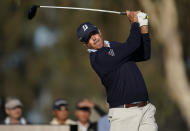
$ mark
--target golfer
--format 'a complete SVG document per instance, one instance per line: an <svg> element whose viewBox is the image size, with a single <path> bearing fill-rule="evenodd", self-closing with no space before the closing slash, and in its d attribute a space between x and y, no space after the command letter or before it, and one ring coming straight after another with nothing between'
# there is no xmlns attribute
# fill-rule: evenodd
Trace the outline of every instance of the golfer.
<svg viewBox="0 0 190 131"><path fill-rule="evenodd" d="M138 11L126 11L127 16L131 24L130 34L127 39L124 43L107 41L104 40L100 30L95 26L88 22L82 24L78 27L77 32L78 37L81 42L87 47L90 54L90 62L92 67L98 75L106 89L107 96L107 100L109 104L109 112L108 116L111 124L110 131L157 131L157 125L154 117L156 110L155 106L150 103L146 86L142 75L139 69L136 64L136 62L146 61L146 60L150 59L150 40L148 32L148 20L146 14L142 12Z"/></svg>

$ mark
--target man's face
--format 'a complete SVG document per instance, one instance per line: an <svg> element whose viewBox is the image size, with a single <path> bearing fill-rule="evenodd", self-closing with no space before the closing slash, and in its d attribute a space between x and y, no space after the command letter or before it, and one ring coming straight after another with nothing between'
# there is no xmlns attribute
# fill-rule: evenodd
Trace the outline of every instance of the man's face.
<svg viewBox="0 0 190 131"><path fill-rule="evenodd" d="M19 119L21 117L22 113L22 108L20 107L16 107L11 109L6 109L6 112L9 117L13 119Z"/></svg>
<svg viewBox="0 0 190 131"><path fill-rule="evenodd" d="M102 48L104 43L103 40L102 36L100 31L93 33L92 34L89 39L87 43L88 48L94 49L98 49Z"/></svg>
<svg viewBox="0 0 190 131"><path fill-rule="evenodd" d="M90 112L82 110L77 110L76 112L76 116L79 122L80 121L82 123L87 123L89 121L90 113Z"/></svg>
<svg viewBox="0 0 190 131"><path fill-rule="evenodd" d="M55 117L60 120L66 120L67 119L69 114L68 109L67 109L63 106L61 106L60 109L55 110L54 113Z"/></svg>

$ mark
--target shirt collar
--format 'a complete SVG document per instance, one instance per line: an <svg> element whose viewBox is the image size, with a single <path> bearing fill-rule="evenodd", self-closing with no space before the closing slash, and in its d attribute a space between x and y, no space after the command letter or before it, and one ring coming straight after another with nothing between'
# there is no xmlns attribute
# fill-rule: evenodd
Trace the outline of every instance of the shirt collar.
<svg viewBox="0 0 190 131"><path fill-rule="evenodd" d="M68 120L67 118L64 124L65 125L75 125L76 123L76 122L71 120L71 119L68 118ZM51 122L50 123L50 124L55 125L60 125L60 124L56 118L53 118Z"/></svg>
<svg viewBox="0 0 190 131"><path fill-rule="evenodd" d="M10 117L6 117L4 122L6 123L4 124L8 124L6 125L11 124L11 120ZM25 119L21 117L19 120L19 124L26 124L27 123Z"/></svg>
<svg viewBox="0 0 190 131"><path fill-rule="evenodd" d="M104 42L108 48L109 46L110 48L110 42L106 40ZM98 51L95 49L88 49L89 54L90 53Z"/></svg>
<svg viewBox="0 0 190 131"><path fill-rule="evenodd" d="M84 125L79 121L77 121L80 131L87 131L89 126L89 123L86 123L86 125Z"/></svg>

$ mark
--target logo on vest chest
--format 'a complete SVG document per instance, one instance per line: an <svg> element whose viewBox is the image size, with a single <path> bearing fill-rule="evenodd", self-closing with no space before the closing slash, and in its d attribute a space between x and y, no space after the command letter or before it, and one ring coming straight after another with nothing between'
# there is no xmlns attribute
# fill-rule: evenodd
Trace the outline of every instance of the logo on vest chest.
<svg viewBox="0 0 190 131"><path fill-rule="evenodd" d="M107 55L111 56L115 56L115 54L113 50L114 49L110 49L107 53Z"/></svg>

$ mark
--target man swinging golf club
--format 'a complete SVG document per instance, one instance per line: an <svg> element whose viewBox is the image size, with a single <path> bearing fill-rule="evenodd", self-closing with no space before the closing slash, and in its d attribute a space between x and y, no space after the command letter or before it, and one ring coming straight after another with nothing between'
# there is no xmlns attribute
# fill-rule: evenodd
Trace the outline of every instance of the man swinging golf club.
<svg viewBox="0 0 190 131"><path fill-rule="evenodd" d="M77 32L78 37L80 41L84 43L87 47L90 54L90 62L92 67L101 79L103 85L105 86L107 95L107 100L110 107L108 116L111 124L110 131L157 131L157 125L154 117L156 110L155 106L150 103L146 86L142 75L139 69L136 64L136 62L147 61L150 57L150 40L148 32L148 21L147 16L145 13L138 11L126 11L127 17L131 23L131 27L129 36L127 40L123 43L116 42L104 41L101 32L97 27L92 24L88 22L82 24L78 27Z"/></svg>

